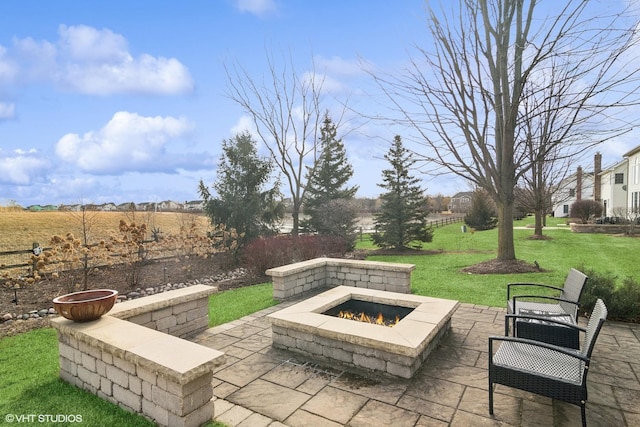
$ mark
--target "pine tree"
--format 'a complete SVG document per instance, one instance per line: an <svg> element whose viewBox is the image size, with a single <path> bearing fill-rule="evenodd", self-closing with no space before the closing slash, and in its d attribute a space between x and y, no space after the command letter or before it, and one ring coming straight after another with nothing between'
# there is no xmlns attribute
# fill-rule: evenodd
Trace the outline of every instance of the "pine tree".
<svg viewBox="0 0 640 427"><path fill-rule="evenodd" d="M496 227L498 221L495 206L485 191L480 190L476 190L473 195L471 205L469 210L465 216L464 220L467 225L472 228L479 231L492 229Z"/></svg>
<svg viewBox="0 0 640 427"><path fill-rule="evenodd" d="M381 207L379 212L374 215L374 223L377 231L373 236L373 240L376 245L383 248L393 248L400 250L410 247L417 249L422 248L422 242L431 242L433 235L433 230L427 224L427 216L426 201L419 183L419 179L410 175L410 169L416 161L410 159L409 153L404 147L400 136L396 135L392 146L384 158L389 161L391 168L382 171L383 183L377 185L388 191L381 195Z"/></svg>
<svg viewBox="0 0 640 427"><path fill-rule="evenodd" d="M276 232L276 223L282 218L284 211L279 188L279 182L272 183L273 162L268 158L260 158L257 153L256 143L248 132L236 135L232 140L223 140L222 153L217 172L217 179L212 186L218 197L214 199L208 189L201 180L199 186L200 193L205 201L205 209L213 225L225 224L228 229L235 229L239 235L243 235L242 242L246 242L256 237L267 234L272 234Z"/></svg>
<svg viewBox="0 0 640 427"><path fill-rule="evenodd" d="M307 184L304 208L304 213L308 218L302 222L302 226L305 231L314 232L325 235L333 235L353 240L356 217L355 209L350 201L354 199L358 186L347 187L347 183L353 174L353 169L347 159L346 151L341 139L337 139L337 130L329 115L325 114L324 120L320 135L321 149L320 157L314 169L308 168Z"/></svg>

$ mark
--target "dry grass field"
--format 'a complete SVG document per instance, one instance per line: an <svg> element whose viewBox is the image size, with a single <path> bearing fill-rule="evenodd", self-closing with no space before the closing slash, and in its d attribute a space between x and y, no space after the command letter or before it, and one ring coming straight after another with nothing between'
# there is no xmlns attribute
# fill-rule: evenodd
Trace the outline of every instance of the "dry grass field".
<svg viewBox="0 0 640 427"><path fill-rule="evenodd" d="M33 242L37 242L43 247L47 247L51 237L55 235L63 236L70 232L78 238L82 237L83 222L87 226L89 243L94 243L118 233L118 226L121 219L138 224L145 223L149 232L155 228L166 234L177 233L182 225L187 225L194 221L201 223L203 227L209 227L209 219L204 215L189 213L163 212L85 212L84 221L82 212L39 212L8 210L0 210L0 252L30 249Z"/></svg>

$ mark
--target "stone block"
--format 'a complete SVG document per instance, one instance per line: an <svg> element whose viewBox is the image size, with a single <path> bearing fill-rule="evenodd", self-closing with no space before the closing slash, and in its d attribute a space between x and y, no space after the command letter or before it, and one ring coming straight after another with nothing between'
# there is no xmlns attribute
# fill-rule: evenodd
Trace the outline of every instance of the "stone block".
<svg viewBox="0 0 640 427"><path fill-rule="evenodd" d="M96 373L102 377L106 377L106 366L107 366L102 360L98 359L97 361L96 359Z"/></svg>
<svg viewBox="0 0 640 427"><path fill-rule="evenodd" d="M114 366L130 374L135 374L136 372L136 367L133 363L118 357L114 359Z"/></svg>
<svg viewBox="0 0 640 427"><path fill-rule="evenodd" d="M102 354L101 355L102 352L100 348L93 346L90 345L82 341L80 341L77 348L83 353L86 355L91 356L91 357L100 359Z"/></svg>
<svg viewBox="0 0 640 427"><path fill-rule="evenodd" d="M104 393L104 395L108 396L112 396L112 383L108 378L102 377L100 379L100 391Z"/></svg>
<svg viewBox="0 0 640 427"><path fill-rule="evenodd" d="M77 375L80 380L87 384L94 389L100 389L100 376L94 372L90 371L83 366L78 366L77 371Z"/></svg>
<svg viewBox="0 0 640 427"><path fill-rule="evenodd" d="M136 369L136 374L138 378L153 385L156 385L156 380L157 374L146 368L141 366L137 366Z"/></svg>
<svg viewBox="0 0 640 427"><path fill-rule="evenodd" d="M114 399L132 409L136 413L140 412L142 399L140 395L137 395L128 389L124 388L117 384L113 384L112 388L113 394Z"/></svg>
<svg viewBox="0 0 640 427"><path fill-rule="evenodd" d="M83 352L82 355L82 366L88 370L92 372L96 372L96 358L88 354Z"/></svg>
<svg viewBox="0 0 640 427"><path fill-rule="evenodd" d="M169 307L154 311L151 314L151 319L152 321L156 321L159 319L161 319L166 317L170 317L173 313L173 308L169 306Z"/></svg>
<svg viewBox="0 0 640 427"><path fill-rule="evenodd" d="M174 316L194 309L198 307L197 299L192 301L190 301L173 306L173 314Z"/></svg>
<svg viewBox="0 0 640 427"><path fill-rule="evenodd" d="M187 312L187 321L191 321L198 318L206 316L208 316L208 308L206 307L200 307L198 308Z"/></svg>
<svg viewBox="0 0 640 427"><path fill-rule="evenodd" d="M163 332L167 332L169 329L177 324L177 320L175 316L170 316L168 317L162 318L157 320L156 323L156 330Z"/></svg>
<svg viewBox="0 0 640 427"><path fill-rule="evenodd" d="M148 313L144 313L128 318L127 320L133 323L140 325L145 325L151 322L152 320L151 312L146 312Z"/></svg>
<svg viewBox="0 0 640 427"><path fill-rule="evenodd" d="M323 353L323 346L315 342L301 339L296 339L296 345L295 343L296 348L309 353L313 354L322 355Z"/></svg>
<svg viewBox="0 0 640 427"><path fill-rule="evenodd" d="M374 357L370 357L359 354L353 354L353 365L367 369L381 371L386 371L386 363L384 360L378 359Z"/></svg>
<svg viewBox="0 0 640 427"><path fill-rule="evenodd" d="M59 353L60 357L63 357L70 361L74 362L75 364L75 349L69 345L64 343L61 340L58 345L59 349Z"/></svg>
<svg viewBox="0 0 640 427"><path fill-rule="evenodd" d="M405 378L411 378L415 372L410 366L401 365L390 362L387 362L387 367L386 371L391 375L400 377Z"/></svg>
<svg viewBox="0 0 640 427"><path fill-rule="evenodd" d="M119 385L124 388L128 388L129 373L125 372L114 365L106 365L106 371L107 377L114 383ZM118 360L120 359L115 359Z"/></svg>
<svg viewBox="0 0 640 427"><path fill-rule="evenodd" d="M183 410L183 403L181 398L165 390L158 386L152 386L152 390L151 401L155 404L160 406L175 414L177 414L181 416L184 415Z"/></svg>
<svg viewBox="0 0 640 427"><path fill-rule="evenodd" d="M162 407L155 404L151 401L143 398L142 401L142 412L147 416L152 419L155 423L161 426L169 426L169 411Z"/></svg>
<svg viewBox="0 0 640 427"><path fill-rule="evenodd" d="M139 378L135 376L130 376L129 379L129 390L133 393L137 395L142 395L142 380Z"/></svg>
<svg viewBox="0 0 640 427"><path fill-rule="evenodd" d="M168 425L172 427L198 427L212 420L213 416L213 402L209 402L190 413L181 416L171 413L168 414Z"/></svg>
<svg viewBox="0 0 640 427"><path fill-rule="evenodd" d="M77 375L77 365L73 362L67 358L61 355L59 358L60 369L61 371L65 371L71 375Z"/></svg>
<svg viewBox="0 0 640 427"><path fill-rule="evenodd" d="M328 358L347 363L352 363L353 354L342 349L333 347L323 346L323 351L322 355Z"/></svg>

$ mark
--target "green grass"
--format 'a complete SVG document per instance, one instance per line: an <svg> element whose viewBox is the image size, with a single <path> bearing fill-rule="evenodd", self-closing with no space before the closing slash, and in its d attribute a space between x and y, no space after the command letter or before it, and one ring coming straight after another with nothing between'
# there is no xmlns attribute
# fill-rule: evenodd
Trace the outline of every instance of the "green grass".
<svg viewBox="0 0 640 427"><path fill-rule="evenodd" d="M550 240L531 240L532 229L514 229L514 240L517 258L532 263L536 260L545 271L541 273L492 275L470 275L459 271L464 267L495 258L497 254L497 229L472 233L461 233L460 224L435 229L433 242L424 246L424 250L434 250L442 252L432 255L398 256L372 256L367 259L415 264L416 268L412 275L412 290L415 294L454 299L464 302L499 307L504 305L506 296L505 285L511 282L540 282L562 286L569 268L591 268L599 272L610 272L622 278L637 275L637 254L640 250L640 239L602 234L584 234L572 233L569 229L543 230ZM562 225L566 220L550 218L548 226ZM516 222L516 226L524 226L533 222L532 217Z"/></svg>
<svg viewBox="0 0 640 427"><path fill-rule="evenodd" d="M6 414L19 415L75 415L83 417L81 422L70 423L50 422L39 423L36 417L33 423L22 423L22 425L54 426L69 425L94 426L153 426L154 424L139 415L130 413L94 395L66 383L59 378L58 365L57 336L53 329L41 329L0 340L0 364L3 372L0 376L0 418L4 423Z"/></svg>
<svg viewBox="0 0 640 427"><path fill-rule="evenodd" d="M273 299L273 287L271 283L265 283L247 287L229 290L211 295L209 301L209 326L213 327L222 324L238 319L244 316L277 304L277 301Z"/></svg>
<svg viewBox="0 0 640 427"><path fill-rule="evenodd" d="M397 256L373 256L368 259L375 260L416 264L416 268L412 275L412 291L417 294L458 300L463 302L500 307L504 307L506 294L505 285L510 282L542 282L561 285L569 268L591 268L599 272L611 272L622 278L637 275L637 255L640 251L640 239L608 235L571 233L568 229L543 231L551 240L530 240L533 229L514 230L517 258L531 262L536 261L547 271L542 273L494 275L472 275L461 273L461 268L496 257L497 230L461 233L461 223L435 229L433 242L425 245L424 249L436 252L431 255ZM0 415L13 414L82 414L82 426L122 425L133 426L148 426L153 425L141 416L129 413L97 397L60 380L58 374L58 357L56 333L51 329L43 329L0 340L0 364L3 372L0 376ZM223 292L211 296L209 302L210 326L222 324L274 305L271 282ZM358 248L375 248L366 234L357 244ZM564 225L565 219L549 219L547 226ZM532 217L516 222L516 226L525 226L533 222ZM224 426L217 422L208 426ZM37 423L44 426L60 424Z"/></svg>

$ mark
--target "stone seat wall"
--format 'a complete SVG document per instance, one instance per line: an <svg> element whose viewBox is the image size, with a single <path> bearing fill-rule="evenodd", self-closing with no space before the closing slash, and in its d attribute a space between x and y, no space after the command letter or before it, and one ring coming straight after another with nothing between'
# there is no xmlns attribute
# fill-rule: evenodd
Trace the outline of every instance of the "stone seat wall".
<svg viewBox="0 0 640 427"><path fill-rule="evenodd" d="M199 285L117 304L110 313L93 322L77 323L60 317L52 320L51 324L58 331L59 345L60 377L64 380L132 412L141 413L161 426L195 427L212 420L213 414L212 370L225 362L224 353L179 338L200 331L203 326L202 315L207 316L207 311L202 308L215 288Z"/></svg>
<svg viewBox="0 0 640 427"><path fill-rule="evenodd" d="M411 274L416 266L412 264L406 264L331 258L318 258L267 270L266 274L272 277L274 298L277 300L282 301L292 298L309 291L325 287L335 287L340 285L402 293L410 293L411 281Z"/></svg>

